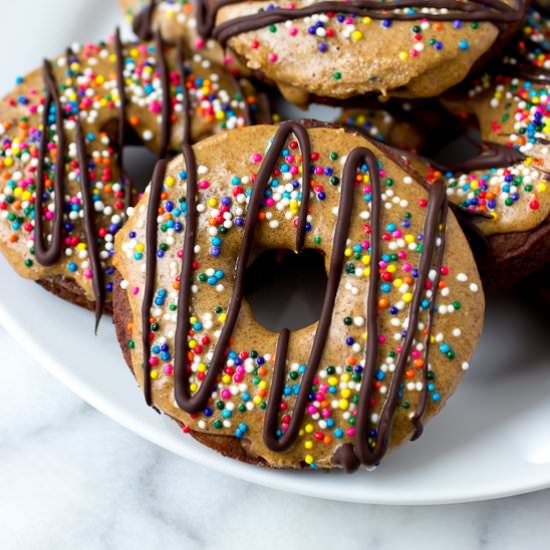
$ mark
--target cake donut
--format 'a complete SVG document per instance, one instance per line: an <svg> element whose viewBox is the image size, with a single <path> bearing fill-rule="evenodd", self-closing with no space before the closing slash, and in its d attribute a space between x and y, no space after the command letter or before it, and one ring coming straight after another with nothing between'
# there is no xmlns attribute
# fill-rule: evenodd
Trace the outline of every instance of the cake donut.
<svg viewBox="0 0 550 550"><path fill-rule="evenodd" d="M132 202L131 182L123 173L124 147L128 144L143 144L163 157L180 147L182 133L189 142L223 130L247 125L263 112L249 84L243 85L225 70L198 55L187 56L181 47L166 47L158 33L153 43L122 43L118 31L112 41L95 44L75 45L54 60L45 60L42 67L17 80L16 88L3 99L0 108L0 250L20 276L34 280L63 298L96 311L98 320L103 309L111 311L114 236L123 224L126 209Z"/></svg>
<svg viewBox="0 0 550 550"><path fill-rule="evenodd" d="M372 92L395 93L410 97L433 97L463 80L473 67L478 66L490 50L503 44L519 26L524 18L527 0L454 1L440 0L382 1L372 0L354 0L349 2L297 0L292 2L283 1L196 0L194 27L203 40L213 39L231 51L251 70L277 85L288 100L298 105L305 105L313 99L338 100ZM169 15L180 9L187 13L190 4L150 0L138 16L140 32L146 32L147 25L169 28L175 16Z"/></svg>
<svg viewBox="0 0 550 550"><path fill-rule="evenodd" d="M407 173L406 166L392 149L359 134L313 122L286 121L278 126L258 125L227 132L184 147L182 156L158 163L152 181L115 240L115 263L119 280L114 289L114 317L119 343L148 403L173 418L202 443L239 460L276 468L356 469L361 465L375 467L389 449L421 434L423 422L438 412L456 387L467 367L481 330L485 302L473 256L447 202L443 182L423 186ZM271 332L257 322L242 292L247 268L262 251L276 248L299 252L311 248L324 256L328 279L319 321L293 332Z"/></svg>
<svg viewBox="0 0 550 550"><path fill-rule="evenodd" d="M511 285L550 262L550 195L548 191L550 167L549 137L550 133L550 24L548 18L532 8L520 34L502 60L486 74L443 97L442 102L446 108L463 119L473 118L479 129L483 143L478 157L469 159L450 170L440 167L427 176L437 180L443 175L447 182L449 199L473 216L474 223L484 236L485 244L478 255L481 276L488 288Z"/></svg>

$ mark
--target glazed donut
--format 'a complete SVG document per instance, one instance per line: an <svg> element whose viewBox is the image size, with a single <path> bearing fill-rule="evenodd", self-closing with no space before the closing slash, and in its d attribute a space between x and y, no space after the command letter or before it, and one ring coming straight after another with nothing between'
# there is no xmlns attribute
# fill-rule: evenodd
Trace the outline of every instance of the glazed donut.
<svg viewBox="0 0 550 550"><path fill-rule="evenodd" d="M17 272L23 277L37 281L48 289L71 301L95 310L98 318L103 308L111 309L113 239L123 222L132 197L130 181L122 172L124 146L130 143L141 143L162 156L181 149L181 141L192 141L223 130L247 125L261 112L249 84L243 85L223 69L196 54L191 59L184 55L182 48L165 47L158 34L154 43L122 43L118 32L112 41L95 44L76 45L53 61L45 61L43 67L17 79L17 86L2 102L0 109L0 249ZM182 90L182 77L186 84Z"/></svg>
<svg viewBox="0 0 550 550"><path fill-rule="evenodd" d="M174 418L199 441L233 458L277 468L354 468L378 464L388 449L421 434L423 422L438 412L461 380L481 331L484 299L472 254L452 212L448 212L444 183L423 187L410 176L398 153L359 134L310 122L287 121L279 126L260 125L227 132L183 149L183 156L157 165L152 181L115 240L115 262L120 280L114 291L114 321L125 358L143 389L147 403ZM257 322L242 292L246 268L266 249L313 250L324 256L328 279L319 321L293 332L271 332Z"/></svg>
<svg viewBox="0 0 550 550"><path fill-rule="evenodd" d="M281 1L197 0L195 10L196 23L191 24L204 40L212 38L235 53L248 68L261 74L268 80L277 84L285 97L298 105L306 105L311 99L340 100L370 92L395 93L409 97L433 97L463 80L473 67L479 65L490 49L499 48L521 24L528 2L524 0L459 1L421 0L411 2L356 0L351 2L298 0L293 2ZM142 33L148 26L173 27L174 2L150 0L137 19ZM188 4L180 8L187 13ZM182 33L187 33L182 22Z"/></svg>
<svg viewBox="0 0 550 550"><path fill-rule="evenodd" d="M550 263L550 195L548 191L550 166L550 107L550 23L548 18L532 8L521 32L501 61L486 74L443 97L442 102L447 109L463 118L473 117L478 125L483 143L479 157L467 161L449 171L437 169L427 176L437 180L443 174L447 181L449 199L472 215L477 227L485 237L486 245L480 252L478 260L482 277L487 287L510 286L522 278Z"/></svg>

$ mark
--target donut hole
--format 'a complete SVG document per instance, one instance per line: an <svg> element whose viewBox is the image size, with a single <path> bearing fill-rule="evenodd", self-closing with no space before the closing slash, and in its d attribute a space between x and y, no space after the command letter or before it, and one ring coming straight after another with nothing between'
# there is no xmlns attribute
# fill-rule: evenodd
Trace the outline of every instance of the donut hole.
<svg viewBox="0 0 550 550"><path fill-rule="evenodd" d="M152 177L153 171L156 164L159 159L158 155L152 152L147 148L141 145L126 145L123 149L123 169L125 173L131 180L134 188L142 193Z"/></svg>
<svg viewBox="0 0 550 550"><path fill-rule="evenodd" d="M315 249L306 249L299 254L287 249L268 249L259 254L246 270L244 281L244 295L257 321L268 330L277 332L284 328L295 330L308 326L319 320L327 281L327 275L323 253Z"/></svg>

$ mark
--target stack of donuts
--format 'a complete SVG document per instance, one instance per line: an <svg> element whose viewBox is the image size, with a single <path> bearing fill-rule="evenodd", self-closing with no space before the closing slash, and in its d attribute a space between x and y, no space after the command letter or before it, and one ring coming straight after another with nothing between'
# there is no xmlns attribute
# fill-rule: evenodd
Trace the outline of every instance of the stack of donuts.
<svg viewBox="0 0 550 550"><path fill-rule="evenodd" d="M193 0L120 0L136 38L124 41L118 28L103 42L74 45L18 80L0 104L0 250L16 272L66 300L92 310L96 326L111 315L122 353L120 369L125 361L143 393L145 403L177 421L185 434L229 457L270 468L373 470L394 447L421 436L426 422L440 411L467 371L482 330L486 292L518 284L530 276L540 283L550 258L550 16L546 3L523 0ZM316 322L297 329L269 330L257 320L246 293L251 267L265 252L277 250L276 258L316 253L327 272ZM271 108L289 102L304 110L317 102L342 108L336 120L284 119ZM132 181L128 146L145 146L159 158L145 188ZM274 301L290 300L282 291Z"/></svg>

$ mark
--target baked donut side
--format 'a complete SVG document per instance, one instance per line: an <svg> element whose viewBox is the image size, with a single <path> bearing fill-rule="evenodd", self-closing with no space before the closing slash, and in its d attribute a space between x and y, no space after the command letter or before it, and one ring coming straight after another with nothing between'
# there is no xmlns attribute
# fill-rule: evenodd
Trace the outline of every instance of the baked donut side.
<svg viewBox="0 0 550 550"><path fill-rule="evenodd" d="M222 68L199 56L187 57L181 48L167 47L158 35L152 43L122 44L118 32L112 41L74 46L58 58L45 61L42 67L17 80L15 89L4 98L0 107L0 132L2 139L0 150L0 250L21 276L41 282L42 286L75 303L95 309L99 318L102 309L111 310L113 237L124 221L126 208L132 201L131 185L122 168L124 147L129 143L141 143L163 156L180 149L184 133L192 140L229 128L251 123L263 108L250 84L240 82Z"/></svg>
<svg viewBox="0 0 550 550"><path fill-rule="evenodd" d="M438 412L461 379L481 330L484 303L479 278L466 241L446 203L443 185L423 188L379 145L344 129L314 128L293 120L278 126L254 126L204 140L170 163L158 165L153 181L117 238L116 266L123 280L115 289L115 323L126 357L149 403L177 420L201 439L206 435L218 450L230 448L242 459L261 462L275 468L355 468L361 463L374 467L389 449L421 433L423 422ZM294 332L273 333L257 323L242 293L242 272L262 250L276 247L298 252L305 247L323 252L329 281L322 314L318 322Z"/></svg>

